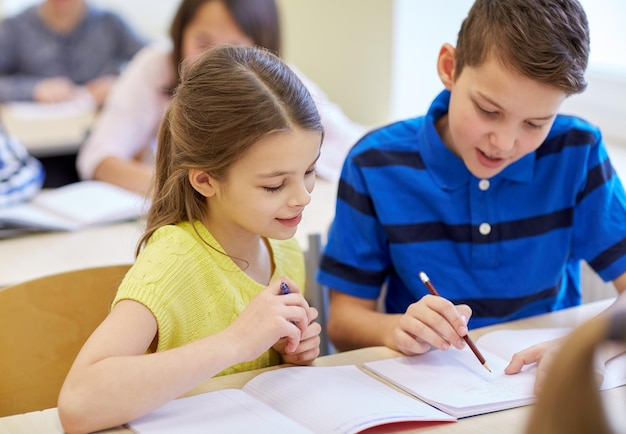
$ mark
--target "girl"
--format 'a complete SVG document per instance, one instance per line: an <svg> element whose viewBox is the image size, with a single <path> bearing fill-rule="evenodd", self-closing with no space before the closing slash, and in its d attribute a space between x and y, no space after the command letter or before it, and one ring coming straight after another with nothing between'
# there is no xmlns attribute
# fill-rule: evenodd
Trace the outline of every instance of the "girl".
<svg viewBox="0 0 626 434"><path fill-rule="evenodd" d="M61 389L58 406L62 426L68 433L93 431L126 423L177 397L211 377L283 363L309 364L318 356L320 325L312 322L318 314L297 291L304 285L304 259L296 240L292 238L313 188L322 135L320 118L310 94L297 77L272 53L252 47L225 46L204 52L183 75L160 128L154 198L148 215L147 229L139 244L137 260L119 287L111 312L82 348ZM292 292L281 296L281 283L286 283Z"/></svg>
<svg viewBox="0 0 626 434"><path fill-rule="evenodd" d="M171 45L155 43L140 51L129 64L114 87L87 140L80 149L77 160L78 173L82 179L98 179L143 194L149 191L154 169L157 130L170 101L171 91L179 82L179 65L186 59L193 58L210 47L226 43L235 45L260 46L279 54L281 45L279 16L275 0L182 0L171 25L170 33ZM319 87L290 65L311 92L318 106L325 131L325 150L317 165L317 175L330 179L337 179L342 164L349 149L365 131L364 127L350 120L337 104L332 103Z"/></svg>

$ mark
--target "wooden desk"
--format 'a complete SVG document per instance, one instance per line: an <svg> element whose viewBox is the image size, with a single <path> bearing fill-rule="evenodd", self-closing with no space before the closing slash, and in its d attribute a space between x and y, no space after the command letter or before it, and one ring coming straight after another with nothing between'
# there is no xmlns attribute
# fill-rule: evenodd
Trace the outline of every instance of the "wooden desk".
<svg viewBox="0 0 626 434"><path fill-rule="evenodd" d="M13 284L55 273L90 267L132 263L137 242L143 231L143 221L135 221L86 229L75 232L57 232L41 233L0 240L0 257L2 261L0 268L0 288ZM307 235L311 233L320 233L325 235L334 215L336 191L336 183L319 179L312 194L312 200L303 213L303 218L296 235L303 249L308 247Z"/></svg>
<svg viewBox="0 0 626 434"><path fill-rule="evenodd" d="M87 99L78 99L76 101L54 104L20 103L8 103L0 105L0 116L6 130L20 141L26 147L30 154L38 158L71 154L75 154L85 139L96 117L96 109L93 102Z"/></svg>
<svg viewBox="0 0 626 434"><path fill-rule="evenodd" d="M532 407L527 406L509 410L462 419L455 423L405 430L395 430L396 433L405 432L464 434L473 433L505 433L510 434L523 433ZM487 332L499 329L514 329L552 327L573 327L590 318L606 308L613 300L603 300L558 312L471 331L472 338L477 338ZM47 410L0 418L0 434L62 433L56 408ZM354 364L361 367L364 362L399 356L399 353L384 347L372 347L318 358L314 363L317 366L332 366ZM192 390L185 396L228 388L240 388L252 378L267 369L261 369L212 379ZM626 402L626 386L602 392L602 396L607 404L607 411L620 416L624 415L623 409ZM133 433L130 429L120 427L104 431L102 433ZM626 432L626 420L622 419L615 432ZM270 369L280 369L280 367L275 367Z"/></svg>

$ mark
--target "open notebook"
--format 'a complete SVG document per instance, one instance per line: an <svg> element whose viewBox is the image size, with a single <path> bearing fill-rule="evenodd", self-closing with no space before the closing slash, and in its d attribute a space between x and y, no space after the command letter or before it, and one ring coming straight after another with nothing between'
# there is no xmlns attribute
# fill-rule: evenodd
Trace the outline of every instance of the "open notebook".
<svg viewBox="0 0 626 434"><path fill-rule="evenodd" d="M144 197L108 183L97 181L82 181L54 189L43 190L30 201L6 207L0 209L0 237L14 234L20 231L72 231L86 227L139 218L147 212L149 203Z"/></svg>
<svg viewBox="0 0 626 434"><path fill-rule="evenodd" d="M401 357L364 363L364 367L406 391L445 412L459 418L517 407L533 403L535 399L533 391L536 371L535 365L526 367L521 373L514 375L504 375L504 370L514 353L537 343L561 337L568 333L571 329L563 328L545 329L501 330L488 333L475 342L493 372L488 372L478 361L469 348L462 350L451 349L445 352L434 350L422 355ZM603 383L600 389L608 389L626 384L626 354L612 360L607 364Z"/></svg>
<svg viewBox="0 0 626 434"><path fill-rule="evenodd" d="M391 388L352 365L329 367L290 367L265 372L252 379L241 389L230 389L217 391L171 401L153 412L130 423L130 429L141 434L168 434L174 432L182 434L213 432L218 433L250 433L261 434L290 433L356 433L372 427L401 422L435 422L454 421L454 418L420 401Z"/></svg>

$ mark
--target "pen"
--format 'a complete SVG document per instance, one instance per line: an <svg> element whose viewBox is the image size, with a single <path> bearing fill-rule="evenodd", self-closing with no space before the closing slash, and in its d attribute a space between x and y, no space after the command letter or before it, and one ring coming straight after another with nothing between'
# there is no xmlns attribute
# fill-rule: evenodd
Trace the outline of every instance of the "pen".
<svg viewBox="0 0 626 434"><path fill-rule="evenodd" d="M290 292L289 286L284 282L281 281L280 286L280 294L283 295L289 294Z"/></svg>
<svg viewBox="0 0 626 434"><path fill-rule="evenodd" d="M285 295L290 294L290 289L288 285L284 282L281 281L280 286L280 295ZM297 324L293 321L290 322L295 325Z"/></svg>
<svg viewBox="0 0 626 434"><path fill-rule="evenodd" d="M490 372L492 372L488 365L485 359L473 342L467 333L463 338L474 354L482 365L484 367ZM429 278L424 271L419 273L420 278L431 294L437 296L441 296L432 284Z"/></svg>

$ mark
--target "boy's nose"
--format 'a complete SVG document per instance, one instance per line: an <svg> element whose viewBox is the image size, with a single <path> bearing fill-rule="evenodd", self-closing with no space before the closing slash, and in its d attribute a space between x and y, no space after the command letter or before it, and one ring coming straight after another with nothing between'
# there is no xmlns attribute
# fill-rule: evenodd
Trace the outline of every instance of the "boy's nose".
<svg viewBox="0 0 626 434"><path fill-rule="evenodd" d="M490 137L490 144L496 148L501 151L509 151L514 148L516 141L516 135L513 129L502 128L497 131L493 132Z"/></svg>

